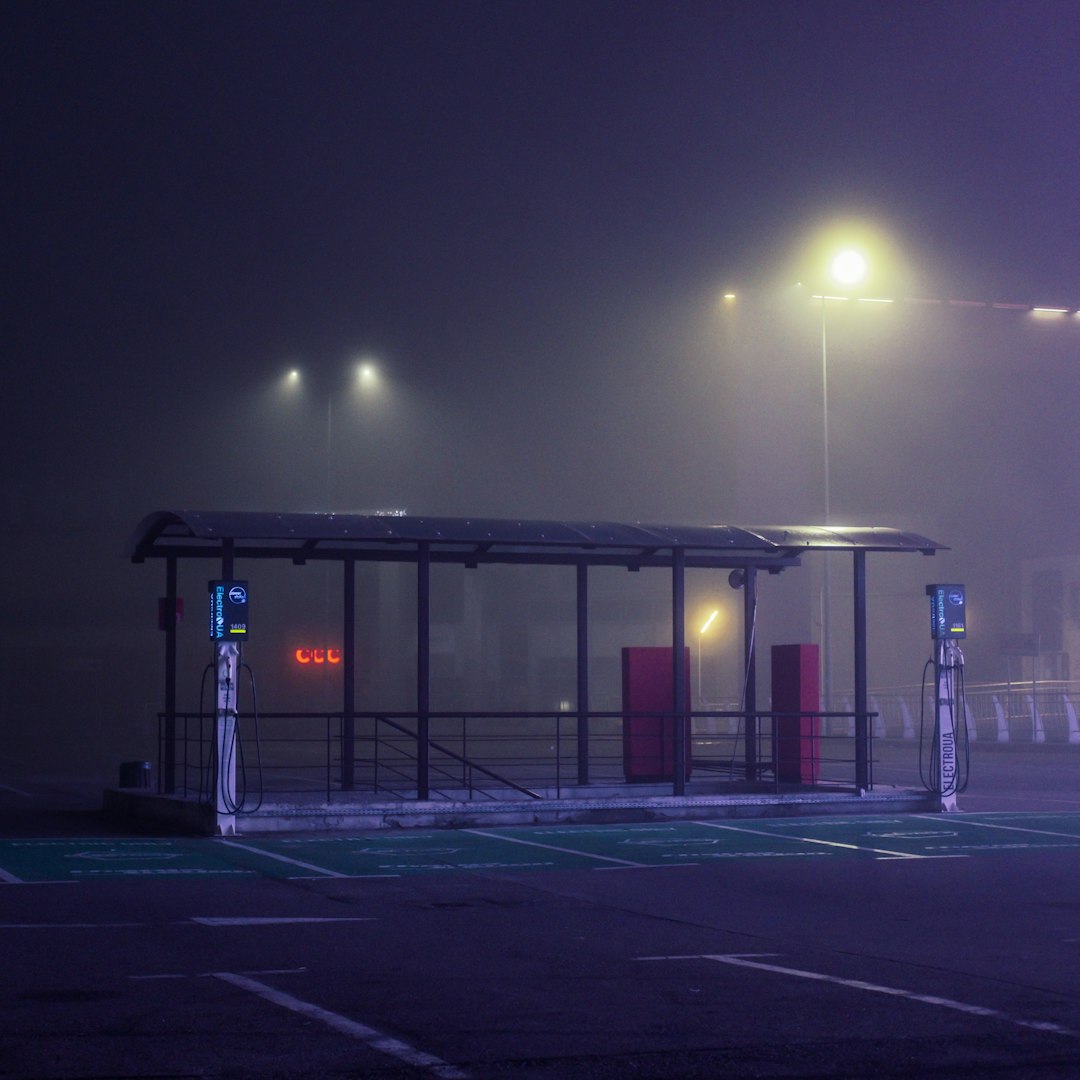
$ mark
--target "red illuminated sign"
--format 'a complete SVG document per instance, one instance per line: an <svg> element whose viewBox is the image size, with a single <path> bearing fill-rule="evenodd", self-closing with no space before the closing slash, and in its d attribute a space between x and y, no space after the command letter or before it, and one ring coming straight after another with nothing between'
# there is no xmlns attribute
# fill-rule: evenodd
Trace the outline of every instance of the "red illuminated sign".
<svg viewBox="0 0 1080 1080"><path fill-rule="evenodd" d="M297 648L293 653L296 663L303 665L321 665L328 664L335 665L341 663L341 650L332 648Z"/></svg>

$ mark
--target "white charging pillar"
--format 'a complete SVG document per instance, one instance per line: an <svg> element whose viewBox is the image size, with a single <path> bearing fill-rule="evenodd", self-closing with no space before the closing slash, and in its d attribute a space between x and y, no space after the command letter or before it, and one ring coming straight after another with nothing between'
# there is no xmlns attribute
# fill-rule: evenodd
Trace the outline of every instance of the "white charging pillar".
<svg viewBox="0 0 1080 1080"><path fill-rule="evenodd" d="M956 712L958 704L957 691L960 667L964 661L956 642L947 639L936 641L935 670L935 751L937 756L938 794L941 811L958 811L957 794L959 783L959 768Z"/></svg>
<svg viewBox="0 0 1080 1080"><path fill-rule="evenodd" d="M240 646L236 641L215 642L215 752L214 799L216 831L217 835L234 835L237 802L236 781L237 731L237 699L239 684Z"/></svg>

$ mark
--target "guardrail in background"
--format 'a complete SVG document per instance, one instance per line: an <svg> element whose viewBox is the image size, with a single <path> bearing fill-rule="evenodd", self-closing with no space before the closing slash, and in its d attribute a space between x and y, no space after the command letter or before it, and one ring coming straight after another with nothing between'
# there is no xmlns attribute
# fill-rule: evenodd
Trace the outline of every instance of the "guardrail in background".
<svg viewBox="0 0 1080 1080"><path fill-rule="evenodd" d="M972 742L1080 744L1080 723L1077 716L1080 703L1080 687L1062 683L1029 686L998 684L967 686L965 693L965 722L968 736ZM932 730L934 710L933 687L929 685L921 689L879 691L869 697L870 708L879 715L874 725L874 738L918 740L921 729L928 734Z"/></svg>

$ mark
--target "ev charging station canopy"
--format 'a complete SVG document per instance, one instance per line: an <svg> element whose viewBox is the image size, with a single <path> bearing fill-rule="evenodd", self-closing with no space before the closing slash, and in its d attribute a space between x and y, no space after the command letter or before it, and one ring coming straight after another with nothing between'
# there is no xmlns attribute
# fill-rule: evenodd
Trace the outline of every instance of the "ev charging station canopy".
<svg viewBox="0 0 1080 1080"><path fill-rule="evenodd" d="M419 765L418 796L427 798L426 731L429 706L430 567L431 563L560 565L577 568L578 710L583 719L588 714L588 569L595 566L660 567L671 570L674 657L682 656L685 645L684 573L689 567L741 570L744 587L744 647L747 675L746 713L756 712L752 626L757 571L777 573L800 564L804 553L846 552L852 555L854 590L854 687L857 730L865 731L867 710L865 557L869 552L905 552L932 555L946 546L920 535L891 528L875 527L684 525L387 515L188 511L151 512L135 529L125 551L134 563L156 558L166 560L166 605L175 604L178 559L220 559L222 579L233 578L235 560L331 561L343 564L344 630L343 666L345 732L350 730L354 704L355 652L355 563L368 561L414 563L417 567L417 710ZM176 624L166 621L166 729L176 713ZM675 716L688 712L688 692L681 664L675 663ZM868 764L856 759L858 786L868 787ZM676 768L675 794L682 794L683 770ZM857 737L857 754L865 754L865 739ZM579 775L588 766L579 753ZM351 787L351 777L345 773L341 785Z"/></svg>

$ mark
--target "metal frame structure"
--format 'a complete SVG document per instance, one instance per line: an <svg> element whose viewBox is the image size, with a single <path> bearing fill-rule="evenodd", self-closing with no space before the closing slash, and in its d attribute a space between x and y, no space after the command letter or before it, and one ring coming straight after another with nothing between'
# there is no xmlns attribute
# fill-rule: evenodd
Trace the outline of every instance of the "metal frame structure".
<svg viewBox="0 0 1080 1080"><path fill-rule="evenodd" d="M682 657L685 645L685 571L692 568L740 570L744 581L744 650L747 777L756 777L756 664L753 630L758 572L775 574L798 565L806 552L848 552L852 558L854 609L854 704L856 723L856 786L869 788L866 621L866 555L871 552L915 552L931 556L945 546L922 536L891 528L802 526L654 525L536 520L302 513L155 511L142 520L129 540L125 554L136 564L155 558L165 560L165 610L173 611L177 596L177 567L180 559L218 559L223 579L233 579L236 560L288 560L298 565L318 561L343 565L343 740L352 740L356 710L355 566L358 561L414 563L417 576L416 629L417 798L429 796L430 642L430 571L433 563L449 563L471 568L484 564L562 565L576 570L578 761L578 783L588 783L589 655L588 572L591 567L660 568L671 570L672 656ZM174 762L167 757L175 741L177 645L175 620L165 620L165 670L166 784L172 784ZM682 722L675 722L673 795L683 795L688 751ZM689 693L683 665L675 660L673 710L676 720L689 714ZM341 786L353 788L353 756L342 755Z"/></svg>

